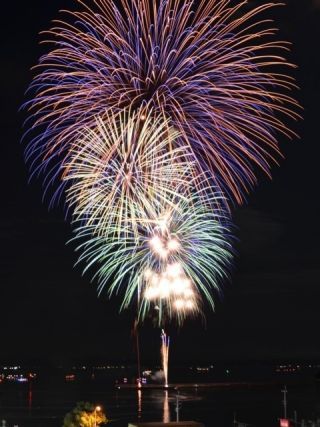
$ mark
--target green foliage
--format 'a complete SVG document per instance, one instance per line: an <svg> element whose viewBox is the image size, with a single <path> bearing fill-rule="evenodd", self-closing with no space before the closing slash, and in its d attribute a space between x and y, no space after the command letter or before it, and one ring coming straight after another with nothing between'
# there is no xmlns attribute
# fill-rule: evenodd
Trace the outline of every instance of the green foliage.
<svg viewBox="0 0 320 427"><path fill-rule="evenodd" d="M101 410L97 411L94 405L88 402L78 402L75 408L64 417L63 427L97 427L106 424L108 421L103 411Z"/></svg>

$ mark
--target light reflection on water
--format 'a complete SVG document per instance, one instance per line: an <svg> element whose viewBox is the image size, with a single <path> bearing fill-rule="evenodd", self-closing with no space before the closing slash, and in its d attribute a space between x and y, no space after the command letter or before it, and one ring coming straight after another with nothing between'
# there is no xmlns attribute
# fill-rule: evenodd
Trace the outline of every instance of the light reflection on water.
<svg viewBox="0 0 320 427"><path fill-rule="evenodd" d="M142 390L140 389L137 390L138 396L138 420L140 420L142 415Z"/></svg>
<svg viewBox="0 0 320 427"><path fill-rule="evenodd" d="M148 389L138 390L108 388L102 384L74 384L55 386L45 386L35 385L33 389L25 385L0 387L0 420L7 419L9 427L16 424L20 427L61 427L63 416L79 401L88 401L102 405L110 421L110 427L127 427L129 422L161 421L165 422L174 421L176 417L175 409L177 390ZM197 389L180 390L181 407L180 412L180 419L200 421L209 427L228 427L232 426L233 415L236 411L238 418L256 427L272 427L278 424L277 420L282 413L281 400L281 385L255 388L246 387L234 389L227 388L215 389ZM298 411L299 417L307 419L320 412L320 401L319 390L313 385L289 387L288 395L289 405L289 412Z"/></svg>
<svg viewBox="0 0 320 427"><path fill-rule="evenodd" d="M171 421L170 418L170 414L169 399L168 390L164 391L163 408L163 421L164 423L168 423Z"/></svg>

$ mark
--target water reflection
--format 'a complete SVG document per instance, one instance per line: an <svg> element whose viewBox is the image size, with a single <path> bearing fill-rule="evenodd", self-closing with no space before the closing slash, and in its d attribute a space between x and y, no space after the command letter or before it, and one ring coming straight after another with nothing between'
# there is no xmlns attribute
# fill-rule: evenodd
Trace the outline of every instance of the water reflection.
<svg viewBox="0 0 320 427"><path fill-rule="evenodd" d="M138 419L141 419L142 413L142 391L143 390L139 389L137 391L138 397L137 395L138 403Z"/></svg>
<svg viewBox="0 0 320 427"><path fill-rule="evenodd" d="M160 421L166 423L175 421L176 417L175 411L177 390L171 389L167 390L148 388L140 390L131 388L125 389L116 389L97 383L91 388L83 387L79 384L46 385L42 383L31 384L0 384L0 427L2 418L7 420L7 425L11 427L16 424L22 427L58 427L62 425L63 416L70 411L73 404L81 399L93 402L97 402L106 408L108 417L114 421L111 425L115 427L127 427L130 422ZM277 385L262 387L240 387L202 388L192 391L181 389L179 399L182 404L180 416L182 420L187 415L200 420L208 426L229 427L233 424L233 412L237 412L242 420L259 427L269 427L276 424L281 408L281 388ZM299 411L305 419L309 414L318 413L320 399L319 390L313 385L297 385L292 392L292 399L299 403Z"/></svg>
<svg viewBox="0 0 320 427"><path fill-rule="evenodd" d="M33 397L32 382L29 383L28 394L28 407L29 413L30 415L32 411Z"/></svg>
<svg viewBox="0 0 320 427"><path fill-rule="evenodd" d="M170 415L169 398L168 391L165 391L164 393L163 410L163 423L169 423L170 421Z"/></svg>

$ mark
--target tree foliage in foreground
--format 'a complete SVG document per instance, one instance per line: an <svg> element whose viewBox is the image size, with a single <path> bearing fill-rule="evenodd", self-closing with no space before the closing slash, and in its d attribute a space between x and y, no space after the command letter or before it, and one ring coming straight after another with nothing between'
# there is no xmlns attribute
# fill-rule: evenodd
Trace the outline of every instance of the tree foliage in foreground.
<svg viewBox="0 0 320 427"><path fill-rule="evenodd" d="M88 402L78 402L75 408L65 416L64 420L63 427L97 427L106 424L108 420L102 410L98 411L95 411L95 406Z"/></svg>

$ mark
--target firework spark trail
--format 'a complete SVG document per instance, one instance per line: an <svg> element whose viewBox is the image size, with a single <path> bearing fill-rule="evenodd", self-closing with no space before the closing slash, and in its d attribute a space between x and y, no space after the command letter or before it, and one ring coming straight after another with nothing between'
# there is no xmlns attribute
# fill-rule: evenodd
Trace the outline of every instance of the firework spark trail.
<svg viewBox="0 0 320 427"><path fill-rule="evenodd" d="M118 237L123 230L132 228L136 230L139 222L148 221L150 214L164 205L175 205L177 197L186 197L197 189L198 193L208 200L207 194L210 190L207 181L197 168L195 160L186 146L173 148L179 134L170 125L169 121L154 116L151 111L147 114L139 112L135 113L124 111L104 119L96 118L96 129L85 129L71 148L72 154L65 165L63 179L70 182L67 193L67 203L73 210L75 219L89 226L94 224L98 233L103 234L112 226L117 225L119 230ZM216 195L213 209L218 209L220 204L224 203L223 198ZM204 186L208 187L205 193Z"/></svg>
<svg viewBox="0 0 320 427"><path fill-rule="evenodd" d="M232 256L228 219L222 208L226 203L215 188L209 187L206 175L198 172L196 162L187 147L172 148L178 135L170 126L169 121L153 117L153 111L132 113L125 110L103 121L97 117L95 130L85 130L72 149L72 155L65 167L64 179L70 180L67 201L74 210L73 219L77 229L77 240L81 242L79 249L82 253L79 260L86 263L85 271L91 267L98 268L95 277L99 284L100 293L106 286L110 294L123 293L122 288L127 287L122 307L126 308L135 301L136 293L142 297L138 307L140 319L144 319L153 306L159 311L159 320L176 317L180 324L186 316L200 312L200 299L198 288L213 308L214 304L209 287L218 288L224 269L228 269ZM201 261L192 258L197 254Z"/></svg>
<svg viewBox="0 0 320 427"><path fill-rule="evenodd" d="M161 335L161 343L162 341L161 349L161 353L162 365L164 376L164 387L168 389L168 371L169 355L170 341L170 337L166 334L164 330L162 330Z"/></svg>
<svg viewBox="0 0 320 427"><path fill-rule="evenodd" d="M34 80L30 87L31 100L25 104L30 113L25 138L31 139L26 149L26 161L30 164L33 175L44 174L44 194L55 189L50 203L54 203L65 194L74 227L80 262L86 262L84 270L95 269L94 278L98 281L100 294L105 288L110 294L123 293L122 308L126 308L138 298L139 319L144 319L152 308L158 310L159 322L176 317L180 324L187 315L200 313L203 299L214 308L214 293L219 291L222 282L228 275L233 251L228 208L231 201L242 202L246 194L256 183L256 170L260 167L269 177L271 166L281 157L276 134L283 134L290 138L295 135L285 124L285 118L298 119L297 104L289 92L295 87L295 80L285 74L285 70L294 67L283 58L290 44L275 39L276 29L265 16L275 4L271 3L248 9L248 1L216 0L119 0L118 5L112 0L79 1L83 11L66 12L66 21L58 20L50 31L45 32L52 50L41 58Z"/></svg>
<svg viewBox="0 0 320 427"><path fill-rule="evenodd" d="M172 125L181 135L176 142L190 147L204 170L210 170L212 182L231 199L240 203L248 190L256 183L255 172L257 166L270 176L270 165L278 160L280 152L274 132L280 132L290 137L295 134L281 120L285 116L297 119L297 103L290 95L290 90L295 87L294 80L281 70L292 67L283 56L289 48L289 43L275 40L277 30L265 15L276 4L270 3L247 10L247 1L239 1L235 6L231 0L203 0L199 2L179 0L162 0L150 2L146 0L120 0L119 8L112 0L96 0L90 7L90 2L81 2L84 11L67 12L66 22L57 19L53 28L45 33L52 50L42 57L36 69L38 73L30 89L35 98L26 104L30 111L32 134L37 133L27 148L26 155L35 175L44 171L46 189L58 181L58 189L53 198L53 202L66 183L61 184L61 165L72 153L72 148L78 137L79 129L96 128L95 116L101 117L121 111L125 108L134 110L150 105L157 114L171 118Z"/></svg>
<svg viewBox="0 0 320 427"><path fill-rule="evenodd" d="M143 211L135 230L130 226L120 229L121 238L115 238L119 233L119 226L110 224L102 233L96 233L94 224L89 226L75 223L76 235L74 239L78 246L79 262L84 264L84 272L94 269L93 279L99 283L99 292L107 291L109 295L118 294L123 295L122 309L136 303L137 294L142 297L139 306L139 316L141 320L145 318L152 308L157 310L159 323L166 319L176 318L180 324L187 315L198 313L201 309L201 298L207 300L210 306L214 309L214 301L212 291L218 293L223 280L227 278L233 256L231 231L231 227L228 216L222 217L221 212L212 210L212 205L217 202L211 194L212 201L207 197L207 203L196 193L187 197L176 197L173 193L171 200L166 204L156 204L151 211L147 212L147 217L143 219Z"/></svg>

